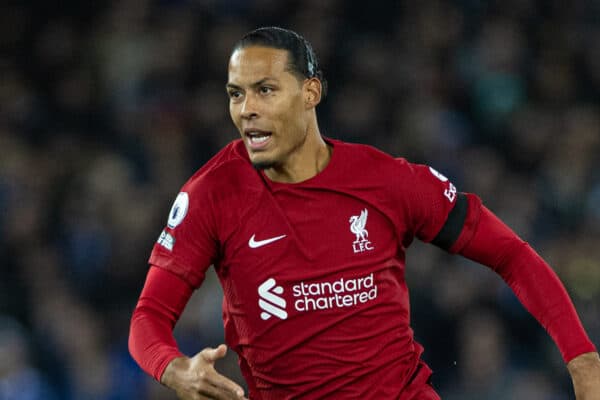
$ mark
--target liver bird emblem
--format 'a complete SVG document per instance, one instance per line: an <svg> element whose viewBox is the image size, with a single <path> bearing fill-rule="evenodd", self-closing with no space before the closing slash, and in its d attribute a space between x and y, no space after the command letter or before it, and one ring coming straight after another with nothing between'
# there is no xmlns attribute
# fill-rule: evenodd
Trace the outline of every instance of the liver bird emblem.
<svg viewBox="0 0 600 400"><path fill-rule="evenodd" d="M368 232L365 228L367 220L368 215L368 211L365 207L361 212L360 216L351 216L349 220L351 232L355 234L356 238L355 242L366 241L368 236Z"/></svg>

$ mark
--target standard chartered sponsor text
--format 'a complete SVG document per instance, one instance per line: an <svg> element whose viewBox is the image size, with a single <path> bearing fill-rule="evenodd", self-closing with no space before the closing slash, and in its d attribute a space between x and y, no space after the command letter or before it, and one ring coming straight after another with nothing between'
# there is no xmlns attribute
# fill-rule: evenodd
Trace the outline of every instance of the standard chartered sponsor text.
<svg viewBox="0 0 600 400"><path fill-rule="evenodd" d="M294 302L295 310L302 312L316 310L324 310L336 307L348 307L365 303L376 298L378 289L374 281L373 273L363 277L349 279L341 278L332 282L322 282L306 283L302 282L292 287L293 296L297 298Z"/></svg>

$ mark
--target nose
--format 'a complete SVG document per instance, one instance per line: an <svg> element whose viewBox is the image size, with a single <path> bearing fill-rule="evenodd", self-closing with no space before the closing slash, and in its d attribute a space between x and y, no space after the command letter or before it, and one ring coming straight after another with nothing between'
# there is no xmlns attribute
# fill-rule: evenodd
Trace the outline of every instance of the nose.
<svg viewBox="0 0 600 400"><path fill-rule="evenodd" d="M250 93L245 96L241 109L241 117L245 119L253 119L259 116L257 103L256 99L254 95Z"/></svg>

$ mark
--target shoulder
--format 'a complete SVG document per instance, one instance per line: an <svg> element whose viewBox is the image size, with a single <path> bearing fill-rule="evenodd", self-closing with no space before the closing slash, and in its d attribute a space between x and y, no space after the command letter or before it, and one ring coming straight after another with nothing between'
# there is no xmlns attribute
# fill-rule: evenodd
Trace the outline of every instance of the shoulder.
<svg viewBox="0 0 600 400"><path fill-rule="evenodd" d="M261 191L262 186L260 175L252 166L248 158L246 150L242 142L237 140L227 145L198 170L181 188L171 211L171 215L178 205L183 211L180 215L190 214L194 219L203 218L215 218L223 209L232 214L231 210L238 208L242 205L245 199Z"/></svg>
<svg viewBox="0 0 600 400"><path fill-rule="evenodd" d="M375 160L386 161L393 160L393 157L389 154L370 145L358 143L345 142L340 140L328 139L334 146L334 149L338 150L343 153L345 157L356 161Z"/></svg>
<svg viewBox="0 0 600 400"><path fill-rule="evenodd" d="M204 191L221 190L229 186L234 187L238 186L240 182L245 181L248 177L257 175L249 160L244 146L242 140L235 140L227 145L198 170L192 176L183 187L182 191L195 191L199 189Z"/></svg>
<svg viewBox="0 0 600 400"><path fill-rule="evenodd" d="M408 176L414 174L419 165L410 162L404 158L400 157L396 157L377 148L369 145L345 142L337 140L331 140L335 149L340 151L343 163L357 172L362 171L369 174L376 174L387 173L385 176L389 177L390 173Z"/></svg>

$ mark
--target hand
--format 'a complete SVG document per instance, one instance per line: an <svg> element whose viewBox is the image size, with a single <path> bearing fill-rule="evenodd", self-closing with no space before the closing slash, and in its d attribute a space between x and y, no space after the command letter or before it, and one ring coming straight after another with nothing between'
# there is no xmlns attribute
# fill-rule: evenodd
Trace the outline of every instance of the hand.
<svg viewBox="0 0 600 400"><path fill-rule="evenodd" d="M179 357L172 360L166 368L161 378L161 383L175 391L180 400L203 400L207 399L220 400L237 400L248 399L244 395L244 390L237 384L231 380L217 372L214 367L215 361L224 357L228 349L223 343L216 348L206 348L191 358L185 357Z"/></svg>
<svg viewBox="0 0 600 400"><path fill-rule="evenodd" d="M576 398L578 400L600 400L600 359L598 353L584 353L571 360L567 365L570 374L572 379Z"/></svg>

